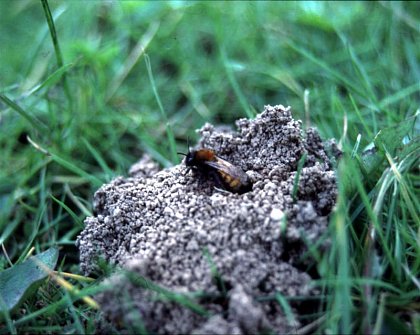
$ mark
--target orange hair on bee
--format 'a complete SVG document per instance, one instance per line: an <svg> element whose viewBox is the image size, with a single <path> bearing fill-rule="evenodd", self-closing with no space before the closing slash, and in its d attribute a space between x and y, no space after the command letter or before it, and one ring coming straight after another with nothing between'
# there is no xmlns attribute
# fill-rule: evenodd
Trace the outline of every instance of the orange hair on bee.
<svg viewBox="0 0 420 335"><path fill-rule="evenodd" d="M194 152L194 159L197 161L214 161L216 158L215 152L213 150L209 149L201 149Z"/></svg>

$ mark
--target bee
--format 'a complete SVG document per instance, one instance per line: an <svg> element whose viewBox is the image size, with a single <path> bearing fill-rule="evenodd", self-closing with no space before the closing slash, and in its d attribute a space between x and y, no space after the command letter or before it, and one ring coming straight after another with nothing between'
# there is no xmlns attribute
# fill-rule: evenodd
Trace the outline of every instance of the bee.
<svg viewBox="0 0 420 335"><path fill-rule="evenodd" d="M252 190L252 183L250 177L240 168L221 158L216 155L214 150L205 148L197 150L189 150L187 154L183 153L177 153L186 156L185 165L189 168L193 168L204 174L212 177L217 186L226 190L227 191L234 193L242 194Z"/></svg>

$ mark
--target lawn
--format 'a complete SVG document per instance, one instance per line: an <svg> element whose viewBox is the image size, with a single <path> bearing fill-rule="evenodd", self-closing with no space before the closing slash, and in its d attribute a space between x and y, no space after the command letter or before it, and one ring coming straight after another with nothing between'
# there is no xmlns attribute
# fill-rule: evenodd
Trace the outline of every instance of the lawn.
<svg viewBox="0 0 420 335"><path fill-rule="evenodd" d="M106 271L87 278L80 271L76 238L83 229L83 220L92 214L93 194L100 186L117 176L126 175L129 168L146 152L164 168L182 162L176 151L184 151L189 137L194 144L198 138L195 131L205 123L233 125L238 118L252 118L268 104L291 106L294 118L302 120L304 128L316 127L324 139L334 138L344 153L337 167L338 200L329 225L330 248L324 252L313 250L315 267L320 279L315 282L323 296L316 313L304 316L302 332L334 333L420 333L420 226L419 179L420 43L420 13L416 2L231 2L45 1L0 1L0 243L0 293L4 294L1 273L25 262L28 257L58 247L59 255L55 271L44 269L50 279L36 281L40 288L28 290L12 310L0 299L0 333L99 333L106 321L92 298L103 289L101 280L107 275Z"/></svg>

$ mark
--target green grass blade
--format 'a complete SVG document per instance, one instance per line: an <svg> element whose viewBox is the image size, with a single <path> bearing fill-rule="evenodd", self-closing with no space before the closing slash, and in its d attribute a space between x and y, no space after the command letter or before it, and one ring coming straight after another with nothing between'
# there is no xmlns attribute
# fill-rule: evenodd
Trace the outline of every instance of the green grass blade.
<svg viewBox="0 0 420 335"><path fill-rule="evenodd" d="M351 103L356 114L359 120L359 121L362 125L367 137L369 138L373 138L373 133L367 123L365 119L366 118L362 116L360 111L356 103L356 102L351 93L350 92L349 96Z"/></svg>
<svg viewBox="0 0 420 335"><path fill-rule="evenodd" d="M17 217L10 221L4 228L2 226L2 233L0 237L0 245L4 243L10 236L14 231L19 224L22 217L18 216Z"/></svg>
<svg viewBox="0 0 420 335"><path fill-rule="evenodd" d="M300 159L299 158L296 174L294 180L293 188L292 192L292 196L294 203L297 199L297 195L300 177L301 172L303 168L305 161L306 161L307 153L304 153Z"/></svg>
<svg viewBox="0 0 420 335"><path fill-rule="evenodd" d="M49 5L47 0L41 0L41 1L46 19L50 33L54 48L57 64L59 68L62 68L64 64L63 62L63 58L59 42L58 36L56 31L53 17L51 13ZM69 110L72 111L73 109L73 100L68 83L66 77L66 71L62 75L64 90L69 106Z"/></svg>
<svg viewBox="0 0 420 335"><path fill-rule="evenodd" d="M52 195L49 196L58 204L63 208L64 208L66 212L70 214L70 215L77 224L82 228L83 228L83 224L82 222L76 214L63 202L59 200Z"/></svg>
<svg viewBox="0 0 420 335"><path fill-rule="evenodd" d="M61 67L63 66L63 59L59 44L57 35L53 18L50 10L49 5L47 0L41 0L41 1L44 11L48 25L53 43L56 58L58 66Z"/></svg>
<svg viewBox="0 0 420 335"><path fill-rule="evenodd" d="M110 177L114 175L114 173L109 167L105 161L102 157L98 150L97 150L91 145L87 139L83 137L81 140L85 145L88 150L98 163L101 168L108 177Z"/></svg>
<svg viewBox="0 0 420 335"><path fill-rule="evenodd" d="M24 260L34 241L39 232L40 227L44 214L46 210L46 205L44 204L43 203L41 208L37 214L38 215L34 229L32 231L31 235L26 243L26 247L25 247L20 255L20 256L15 264L21 263Z"/></svg>
<svg viewBox="0 0 420 335"><path fill-rule="evenodd" d="M275 295L276 299L283 310L287 320L290 326L294 326L296 324L296 320L291 307L289 303L285 297L279 292L278 291Z"/></svg>
<svg viewBox="0 0 420 335"><path fill-rule="evenodd" d="M342 34L340 34L340 36L342 40L345 45L350 57L350 59L365 89L366 93L371 101L376 105L377 105L377 100L376 95L374 91L373 86L371 82L363 64L357 56L352 46Z"/></svg>
<svg viewBox="0 0 420 335"><path fill-rule="evenodd" d="M25 97L32 95L42 90L42 89L51 87L55 85L74 65L73 63L69 63L71 64L64 65L48 76L46 80L39 84L33 87L31 90L24 94Z"/></svg>
<svg viewBox="0 0 420 335"><path fill-rule="evenodd" d="M145 33L139 40L124 63L120 70L112 79L108 87L106 95L106 101L109 101L114 95L125 79L133 69L142 55L143 55L148 46L152 41L156 34L160 26L159 22L152 22L148 29Z"/></svg>
<svg viewBox="0 0 420 335"><path fill-rule="evenodd" d="M92 185L96 187L100 187L105 182L93 175L86 172L72 163L71 164L69 160L62 158L62 157L52 153L50 153L52 158L54 161L70 171L84 178L89 181Z"/></svg>
<svg viewBox="0 0 420 335"><path fill-rule="evenodd" d="M420 92L420 82L414 84L404 88L404 89L400 90L394 94L388 96L381 101L379 103L379 108L383 109L389 105L396 103L400 101L417 92Z"/></svg>
<svg viewBox="0 0 420 335"><path fill-rule="evenodd" d="M83 334L87 333L85 331L78 313L80 313L79 309L75 307L68 291L64 290L64 297L66 298L69 311L72 318L74 322L73 324L74 330L77 334Z"/></svg>
<svg viewBox="0 0 420 335"><path fill-rule="evenodd" d="M233 73L231 64L230 63L226 54L226 53L224 46L220 47L220 56L226 73L230 84L234 91L236 96L238 99L241 106L245 113L246 117L251 118L251 119L255 116L250 107L245 96L240 87L240 86Z"/></svg>
<svg viewBox="0 0 420 335"><path fill-rule="evenodd" d="M5 302L2 296L0 294L0 317L1 315L3 320L0 319L1 321L5 321L7 328L9 334L17 334L17 330L15 325L11 318L9 311ZM2 328L0 328L0 332L3 333Z"/></svg>
<svg viewBox="0 0 420 335"><path fill-rule="evenodd" d="M28 140L36 149L49 157L58 164L79 176L84 178L91 183L96 187L100 187L104 182L104 181L91 174L88 173L74 164L58 155L50 152L42 147L31 139L28 135L27 138Z"/></svg>
<svg viewBox="0 0 420 335"><path fill-rule="evenodd" d="M42 122L34 116L27 112L17 104L13 101L11 100L3 94L0 93L0 98L4 103L15 111L28 121L38 132L42 134L46 132L48 133L48 127Z"/></svg>
<svg viewBox="0 0 420 335"><path fill-rule="evenodd" d="M170 156L173 163L179 162L179 158L177 154L175 138L169 121L167 115L160 98L158 93L153 74L152 70L149 56L146 54L144 54L147 71L154 95L158 104L161 115L161 119L165 121L165 127L168 141L170 150Z"/></svg>
<svg viewBox="0 0 420 335"><path fill-rule="evenodd" d="M335 228L338 247L337 262L337 278L335 283L334 296L334 312L340 315L338 332L343 333L351 333L351 311L352 307L351 290L351 283L348 279L350 276L349 261L348 238L345 219L347 216L345 203L343 201L344 198L341 190L338 202L338 206L337 211L334 216L333 223Z"/></svg>
<svg viewBox="0 0 420 335"><path fill-rule="evenodd" d="M315 56L308 51L302 48L293 42L289 41L288 46L295 51L323 69L328 73L334 78L340 82L345 86L351 88L355 92L362 96L367 97L364 91L360 89L358 85L354 83L347 79L347 76L341 74L341 73L334 69L326 63Z"/></svg>

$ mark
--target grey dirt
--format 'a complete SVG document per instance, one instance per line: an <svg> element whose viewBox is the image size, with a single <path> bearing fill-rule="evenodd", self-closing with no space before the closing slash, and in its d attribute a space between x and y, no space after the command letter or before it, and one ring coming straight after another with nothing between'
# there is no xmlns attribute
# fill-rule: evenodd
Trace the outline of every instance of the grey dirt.
<svg viewBox="0 0 420 335"><path fill-rule="evenodd" d="M236 122L237 131L205 124L199 131L201 138L196 148L212 148L222 158L242 168L253 179L253 188L250 192L239 195L217 189L212 179L187 169L184 164L163 170L146 155L130 169L130 176L117 178L96 192L94 204L95 216L86 218L85 227L76 242L80 250L80 263L83 273L89 273L96 269L99 256L121 269L104 282L111 285L110 289L96 296L106 317L129 330L143 325L150 333L196 333L237 334L271 332L279 333L294 332L303 325L297 320L300 305L291 303L295 318L285 317L285 310L276 297L314 296L319 293L311 284L311 275L305 271L314 261L309 257L308 245L315 246L321 251L327 247L326 231L328 219L336 201L335 160L326 154L328 145L337 152L334 142L323 143L315 129L302 130L301 123L292 118L290 107L278 106L265 106L264 111L253 120L241 119ZM137 285L127 273L131 273L147 280L151 285ZM298 181L295 186L298 167L303 155L305 158Z"/></svg>

